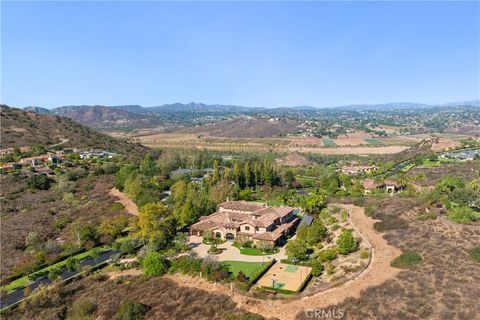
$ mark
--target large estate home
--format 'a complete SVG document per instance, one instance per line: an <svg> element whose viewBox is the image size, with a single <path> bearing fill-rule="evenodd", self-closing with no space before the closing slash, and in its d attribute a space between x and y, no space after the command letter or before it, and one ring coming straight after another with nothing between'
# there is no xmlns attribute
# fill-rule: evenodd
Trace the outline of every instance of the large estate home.
<svg viewBox="0 0 480 320"><path fill-rule="evenodd" d="M238 239L245 240L251 240L256 243L260 241L267 241L273 244L278 244L281 239L291 232L298 220L294 213L294 208L286 206L281 206L273 207L262 204L244 201L228 201L219 205L218 211L210 215L201 217L199 222L193 224L190 228L190 234L198 236L202 236L204 231L211 231L215 237L225 240L233 240Z"/></svg>

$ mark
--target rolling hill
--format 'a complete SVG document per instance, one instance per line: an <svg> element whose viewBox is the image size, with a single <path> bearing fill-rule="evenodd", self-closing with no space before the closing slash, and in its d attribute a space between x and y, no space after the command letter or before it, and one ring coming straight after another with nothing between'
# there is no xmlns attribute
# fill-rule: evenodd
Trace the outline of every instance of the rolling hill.
<svg viewBox="0 0 480 320"><path fill-rule="evenodd" d="M185 129L184 132L200 134L215 137L238 138L263 138L284 136L298 132L298 122L291 120L255 117L248 117L238 117L196 127Z"/></svg>
<svg viewBox="0 0 480 320"><path fill-rule="evenodd" d="M123 154L130 157L140 156L150 151L150 149L138 144L128 142L114 138L77 123L68 118L49 114L41 114L34 112L11 108L5 105L1 105L1 149L5 148L40 145L46 146L55 144L67 140L63 147L73 147L86 149L91 148L99 148L112 151Z"/></svg>

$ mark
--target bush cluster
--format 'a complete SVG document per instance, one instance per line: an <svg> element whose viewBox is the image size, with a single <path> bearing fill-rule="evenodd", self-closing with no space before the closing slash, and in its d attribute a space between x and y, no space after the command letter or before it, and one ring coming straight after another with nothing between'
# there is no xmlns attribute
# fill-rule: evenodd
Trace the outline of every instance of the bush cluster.
<svg viewBox="0 0 480 320"><path fill-rule="evenodd" d="M411 268L422 263L423 259L422 258L417 252L412 251L408 251L403 253L391 262L391 266L403 269Z"/></svg>

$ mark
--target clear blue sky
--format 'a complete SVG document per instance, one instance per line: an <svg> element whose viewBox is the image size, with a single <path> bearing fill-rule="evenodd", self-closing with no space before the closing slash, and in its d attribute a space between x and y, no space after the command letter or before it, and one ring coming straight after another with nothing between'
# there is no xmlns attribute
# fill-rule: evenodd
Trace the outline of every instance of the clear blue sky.
<svg viewBox="0 0 480 320"><path fill-rule="evenodd" d="M375 103L408 101L436 103L480 98L480 2L234 2L7 2L1 1L1 101L15 107L34 105L48 107L76 104L140 104L146 106L177 102L200 102L272 107L297 105L330 106L357 103Z"/></svg>

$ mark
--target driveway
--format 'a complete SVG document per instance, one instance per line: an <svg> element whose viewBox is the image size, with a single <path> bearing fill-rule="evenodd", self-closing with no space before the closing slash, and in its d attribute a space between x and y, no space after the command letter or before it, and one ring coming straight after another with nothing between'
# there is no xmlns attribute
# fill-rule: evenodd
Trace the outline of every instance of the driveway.
<svg viewBox="0 0 480 320"><path fill-rule="evenodd" d="M240 250L236 247L232 246L233 242L228 241L217 246L218 248L222 249L222 253L213 255L208 253L208 250L211 246L202 243L202 237L190 235L189 240L189 245L192 251L196 253L200 258L204 258L208 256L214 257L221 261L231 260L235 261L256 262L263 262L268 261L272 259L280 260L286 258L285 251L285 246L281 247L279 252L275 254L260 256L253 256L240 254Z"/></svg>

